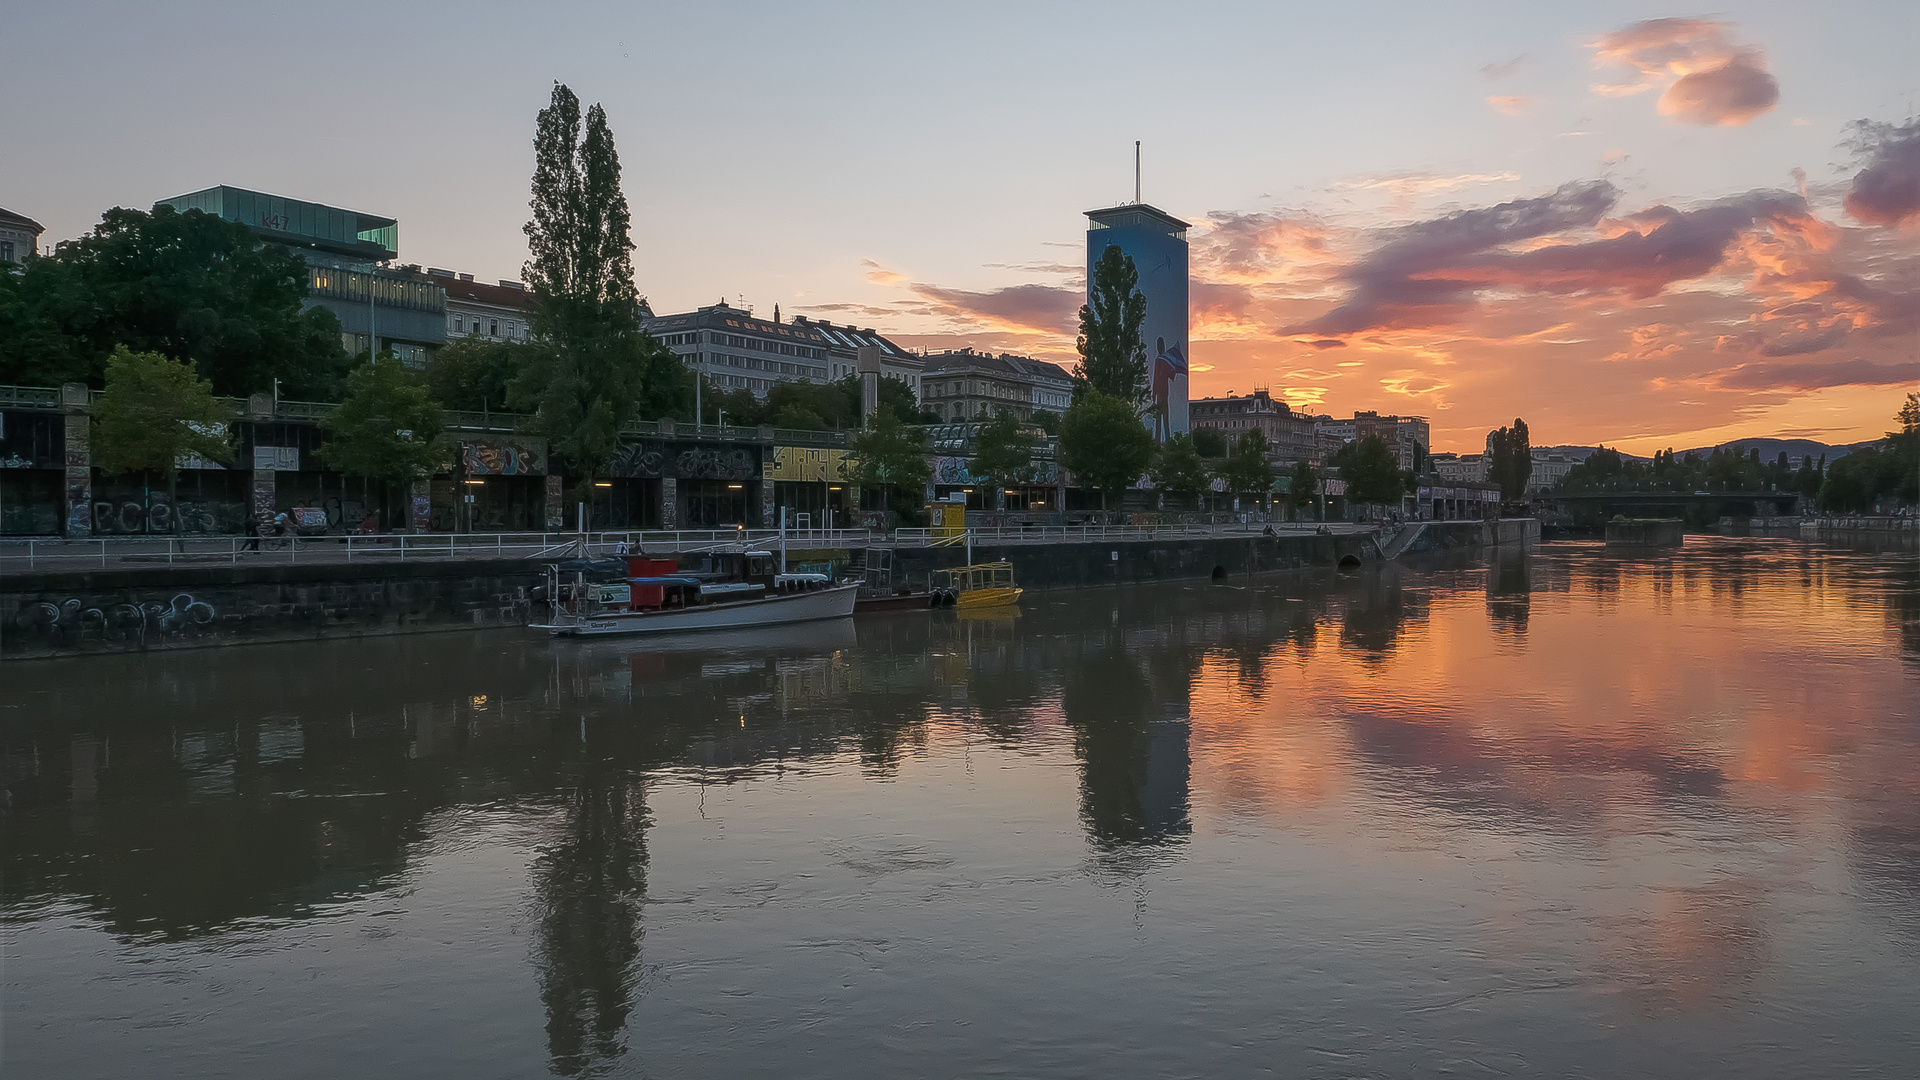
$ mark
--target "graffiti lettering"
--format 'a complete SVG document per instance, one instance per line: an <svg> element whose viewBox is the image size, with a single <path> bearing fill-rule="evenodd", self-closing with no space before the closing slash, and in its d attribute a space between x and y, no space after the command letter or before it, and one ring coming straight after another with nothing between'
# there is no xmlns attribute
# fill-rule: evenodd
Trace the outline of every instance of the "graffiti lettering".
<svg viewBox="0 0 1920 1080"><path fill-rule="evenodd" d="M68 598L57 603L45 600L24 602L14 616L14 625L38 634L67 639L96 635L115 640L137 638L143 641L150 635L166 638L198 635L205 632L218 618L213 606L186 593L174 595L169 602L121 603L102 606L89 605L78 598Z"/></svg>

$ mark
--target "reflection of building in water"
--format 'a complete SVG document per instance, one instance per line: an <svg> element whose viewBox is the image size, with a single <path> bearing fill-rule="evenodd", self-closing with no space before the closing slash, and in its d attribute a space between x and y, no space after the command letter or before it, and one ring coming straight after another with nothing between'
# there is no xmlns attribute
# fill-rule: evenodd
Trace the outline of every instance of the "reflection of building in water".
<svg viewBox="0 0 1920 1080"><path fill-rule="evenodd" d="M1182 840L1189 832L1189 727L1183 707L1177 709L1177 718L1158 717L1151 686L1133 659L1121 650L1101 648L1069 669L1062 691L1062 710L1075 732L1075 751L1082 764L1082 818L1093 844L1108 853L1139 845L1156 845Z"/></svg>

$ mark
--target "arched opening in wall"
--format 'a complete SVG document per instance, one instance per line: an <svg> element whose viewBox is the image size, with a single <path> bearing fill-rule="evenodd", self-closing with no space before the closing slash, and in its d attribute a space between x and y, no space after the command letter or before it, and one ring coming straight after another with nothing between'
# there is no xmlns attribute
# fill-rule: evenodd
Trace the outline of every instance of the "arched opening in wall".
<svg viewBox="0 0 1920 1080"><path fill-rule="evenodd" d="M1347 554L1340 557L1338 561L1338 567L1341 569L1357 569L1362 565L1362 561L1357 555L1351 554Z"/></svg>
<svg viewBox="0 0 1920 1080"><path fill-rule="evenodd" d="M1222 565L1215 565L1212 569L1210 576L1210 581L1215 584L1223 584L1227 579L1227 571Z"/></svg>

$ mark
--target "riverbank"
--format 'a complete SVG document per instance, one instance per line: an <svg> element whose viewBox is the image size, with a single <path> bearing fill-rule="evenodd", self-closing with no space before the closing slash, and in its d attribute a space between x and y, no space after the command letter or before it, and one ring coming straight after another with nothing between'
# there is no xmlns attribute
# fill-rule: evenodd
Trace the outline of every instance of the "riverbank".
<svg viewBox="0 0 1920 1080"><path fill-rule="evenodd" d="M542 564L524 558L468 559L392 563L147 566L10 574L0 581L0 659L9 659L452 631L525 625L532 612ZM1378 561L1382 553L1375 533L1153 538L1082 542L974 544L973 562L1010 561L1023 587L1033 590L1088 588L1169 580L1225 580L1278 571ZM1533 542L1540 537L1537 521L1523 520L1426 523L1403 555ZM891 551L896 581L922 581L930 571L961 565L970 557L964 546L898 548ZM865 561L865 550L844 548L789 554L842 567Z"/></svg>

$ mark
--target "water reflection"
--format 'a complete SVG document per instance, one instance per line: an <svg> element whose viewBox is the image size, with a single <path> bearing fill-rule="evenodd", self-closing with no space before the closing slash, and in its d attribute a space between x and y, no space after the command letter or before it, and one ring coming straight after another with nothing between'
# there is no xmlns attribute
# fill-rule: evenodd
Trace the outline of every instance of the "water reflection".
<svg viewBox="0 0 1920 1080"><path fill-rule="evenodd" d="M1054 827L1082 846L1072 874L1174 881L1200 919L1244 890L1290 888L1290 860L1222 869L1221 836L1303 836L1403 877L1410 852L1456 857L1497 883L1457 882L1448 902L1512 906L1517 915L1456 929L1480 952L1568 970L1649 1017L1700 1013L1775 985L1795 959L1780 942L1778 905L1810 888L1810 869L1838 844L1845 923L1856 899L1910 948L1920 944L1920 730L1911 690L1920 670L1920 572L1899 556L1752 539L1635 557L1580 544L1352 573L1038 596L1016 617L968 619L918 612L790 630L651 643L549 644L501 634L12 665L0 725L6 795L0 893L8 921L29 926L79 912L130 960L173 943L214 943L239 932L295 937L371 897L399 905L458 835L500 855L528 936L492 973L538 1000L546 1066L562 1076L645 1071L639 1016L671 1016L684 1033L707 1005L647 990L660 939L660 800L778 784L816 792L810 825L838 868L870 866L869 850L931 850L925 837L890 837L852 792L900 788L895 810L938 811L954 845L1016 853ZM997 831L930 779L940 761L979 753L1037 808L1063 792L1065 819ZM910 916L864 902L852 884L820 908L774 909L776 943L811 937L825 924ZM1061 935L1099 915L1051 893L973 881ZM1413 985L1363 961L1325 957L1327 987L1370 982L1388 998ZM949 957L893 988L937 1012L940 977L965 978L967 965ZM827 873L807 848L767 871L785 882ZM88 985L31 967L12 976L84 1000ZM98 1043L136 1060L159 1036L118 1031ZM1186 959L1231 967L1236 949L1202 938ZM966 864L943 854L910 863L960 877ZM1262 917L1318 941L1297 912ZM1322 901L1368 910L1364 889ZM300 991L274 982L261 992L295 1002Z"/></svg>

